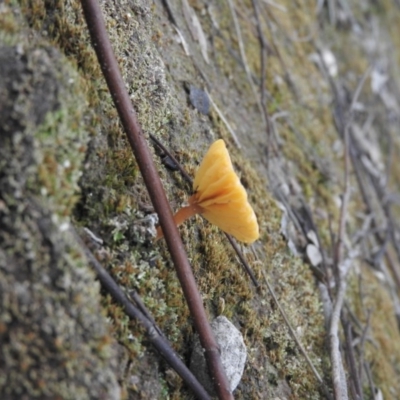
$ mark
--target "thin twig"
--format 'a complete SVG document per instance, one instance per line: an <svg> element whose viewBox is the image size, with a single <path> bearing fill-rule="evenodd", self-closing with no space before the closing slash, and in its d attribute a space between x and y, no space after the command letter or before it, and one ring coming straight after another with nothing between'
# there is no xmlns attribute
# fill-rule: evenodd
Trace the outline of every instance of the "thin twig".
<svg viewBox="0 0 400 400"><path fill-rule="evenodd" d="M339 223L338 239L335 247L334 264L336 266L337 282L338 289L333 308L329 333L331 357L333 386L336 400L343 400L348 398L347 387L344 374L344 369L340 352L340 343L338 334L340 317L346 289L346 272L341 270L342 256L348 204L350 192L349 194L350 159L349 132L353 110L366 80L370 71L369 67L362 77L357 87L352 100L345 124L343 133L344 145L345 168L344 175L344 190Z"/></svg>
<svg viewBox="0 0 400 400"><path fill-rule="evenodd" d="M211 377L216 391L220 399L233 399L229 384L221 361L219 349L205 312L202 298L197 288L193 273L178 230L173 220L172 212L146 141L138 121L119 69L105 26L100 6L96 0L81 0L83 10L93 45L110 92L141 172L155 210L157 212L162 230L187 302L202 346L205 350L205 356Z"/></svg>
<svg viewBox="0 0 400 400"><path fill-rule="evenodd" d="M263 0L263 1L267 6L271 6L276 8L281 11L286 13L287 12L287 8L286 7L274 2L270 0Z"/></svg>
<svg viewBox="0 0 400 400"><path fill-rule="evenodd" d="M227 0L230 9L234 24L238 40L239 48L240 53L247 78L251 87L251 89L255 98L261 115L265 118L265 116L263 112L263 108L260 102L259 98L259 94L258 94L252 78L252 75L248 64L246 55L243 42L239 23L237 17L235 7L232 0ZM263 123L266 123L265 119Z"/></svg>
<svg viewBox="0 0 400 400"><path fill-rule="evenodd" d="M343 400L348 399L346 383L343 379L343 372L344 370L340 353L340 343L338 334L340 317L345 294L346 284L344 273L341 273L340 268L342 248L343 238L345 231L345 227L347 207L349 196L349 167L348 144L348 129L346 129L345 136L345 186L341 210L340 217L338 240L336 244L335 253L335 260L338 289L332 312L329 333L331 358L333 386L336 400Z"/></svg>
<svg viewBox="0 0 400 400"><path fill-rule="evenodd" d="M264 269L261 270L264 276L264 280L270 293L282 316L293 338L304 357L306 361L320 385L327 399L332 399L332 397L318 372L312 362L302 344L298 338L287 317L285 312L280 304L268 279L266 273Z"/></svg>
<svg viewBox="0 0 400 400"><path fill-rule="evenodd" d="M379 232L377 220L373 213L373 208L372 201L364 186L362 177L360 163L352 146L350 149L350 154L358 186L366 208L366 213L372 216L371 226L373 231L375 231L375 237L378 243L382 246L384 243L384 238ZM393 300L396 318L400 330L400 301L396 290L391 283L393 279L398 290L400 287L400 275L398 269L398 262L394 261L394 256L391 251L386 251L385 256L386 262L392 274L387 274L387 268L382 269L389 284L388 286ZM385 264L381 264L383 268Z"/></svg>
<svg viewBox="0 0 400 400"><path fill-rule="evenodd" d="M136 291L137 290L133 290L129 291L129 296L136 306L140 311L153 325L160 335L164 336L163 332L161 330L156 324L155 320L145 306L139 295Z"/></svg>
<svg viewBox="0 0 400 400"><path fill-rule="evenodd" d="M239 149L242 147L237 136L235 132L223 114L214 101L207 89L205 90L208 96L211 103L215 109L218 115L226 126L234 141L236 145Z"/></svg>
<svg viewBox="0 0 400 400"><path fill-rule="evenodd" d="M188 173L186 171L178 161L168 149L163 145L161 141L156 138L153 134L149 133L149 136L152 141L170 158L180 172L181 174L188 183L192 185L192 180Z"/></svg>
<svg viewBox="0 0 400 400"><path fill-rule="evenodd" d="M372 310L368 310L367 313L367 320L365 326L362 331L361 337L359 345L359 370L358 374L360 378L364 375L362 373L364 362L364 356L365 344L368 332L370 327L371 311Z"/></svg>
<svg viewBox="0 0 400 400"><path fill-rule="evenodd" d="M150 319L139 309L133 305L125 294L110 275L101 265L88 248L78 234L74 227L70 226L70 230L76 241L83 251L88 260L96 272L98 278L103 287L114 299L118 303L123 307L127 315L132 319L140 323L146 329L147 337L160 354L164 357L167 362L181 377L199 398L208 400L210 397L206 391L191 372L182 361L162 334L161 331L152 318ZM135 300L139 299L136 295Z"/></svg>
<svg viewBox="0 0 400 400"><path fill-rule="evenodd" d="M370 388L371 393L373 397L371 398L374 400L378 400L376 396L376 387L373 381L372 374L368 363L366 362L364 362L364 368L366 373Z"/></svg>
<svg viewBox="0 0 400 400"><path fill-rule="evenodd" d="M329 334L332 370L332 377L335 396L335 400L343 400L348 398L346 382L344 379L344 369L340 352L340 343L338 335L341 310L344 298L346 286L344 276L339 279L339 288L336 297L331 317Z"/></svg>
<svg viewBox="0 0 400 400"><path fill-rule="evenodd" d="M256 22L257 31L258 37L260 44L260 53L261 75L260 87L261 97L262 111L264 114L264 118L267 120L268 117L267 112L265 105L266 98L265 97L265 91L266 69L266 62L265 58L267 50L266 40L262 30L260 21L259 16L259 11L258 6L255 0L252 0L253 9Z"/></svg>
<svg viewBox="0 0 400 400"><path fill-rule="evenodd" d="M278 59L281 65L282 69L284 73L284 78L289 88L292 92L296 100L300 100L299 99L298 91L292 79L283 57L281 55L279 48L276 44L274 38L274 30L271 21L275 22L280 29L283 34L286 35L285 30L281 27L279 22L274 16L272 10L267 7L266 10L268 17L265 17L262 12L259 14L265 23L269 30L271 35L271 46L274 53Z"/></svg>
<svg viewBox="0 0 400 400"><path fill-rule="evenodd" d="M354 150L352 144L350 149L350 153L351 159L357 182L363 201L365 205L367 214L371 215L371 227L370 231L376 232L375 237L379 245L383 246L385 243L385 239L379 232L379 227L373 212L373 207L371 199L364 187L363 181L361 173L361 167ZM385 257L392 274L394 280L398 289L400 289L400 273L398 269L398 264L394 261L392 253L388 252L386 247ZM400 250L397 258L400 260ZM390 235L391 241L393 241L392 235ZM390 223L390 219L388 219L388 223ZM389 233L390 231L389 227L388 229Z"/></svg>
<svg viewBox="0 0 400 400"><path fill-rule="evenodd" d="M172 8L170 4L169 5L169 0L162 0L163 5L167 12L169 18L175 30L176 30L182 41L182 45L184 48L186 55L191 59L193 64L195 68L206 84L207 88L211 87L210 83L202 68L199 65L195 57L193 57L194 52L190 50L188 42L184 37L182 29L179 27L178 20L175 16Z"/></svg>
<svg viewBox="0 0 400 400"><path fill-rule="evenodd" d="M393 218L391 207L391 203L387 201L387 197L385 192L386 184L382 185L380 181L367 170L366 172L373 187L381 203L381 206L385 215L387 226L387 230L385 235L383 238L379 235L380 239L378 239L381 245L381 249L382 253L386 253L387 245L389 238L395 251L398 259L400 262L400 247L395 233L397 229L396 230L395 218ZM398 289L400 289L400 273L397 267L391 268L393 277L396 283ZM389 161L389 169L391 161ZM387 174L389 174L389 170Z"/></svg>
<svg viewBox="0 0 400 400"><path fill-rule="evenodd" d="M348 320L344 321L344 317L342 317L342 324L344 325L344 329L346 342L346 349L347 349L346 353L348 360L348 364L350 368L352 386L354 393L353 398L360 400L363 400L363 393L360 378L356 364L353 346L353 341L350 322Z"/></svg>
<svg viewBox="0 0 400 400"><path fill-rule="evenodd" d="M240 250L239 247L235 241L232 237L232 236L225 232L225 235L228 240L238 256L245 271L246 271L250 278L256 288L259 288L259 284L252 270L244 256Z"/></svg>
<svg viewBox="0 0 400 400"><path fill-rule="evenodd" d="M365 170L357 157L357 146L354 141L350 141L350 156L360 192L367 209L366 212L372 216L372 230L377 232L375 236L379 244L384 248L386 239L379 234L378 229L378 224L374 215L372 203L368 194L364 186L361 174L361 169ZM383 204L381 206L385 215L388 227L387 227L393 247L396 251L398 260L400 260L400 248L394 234L393 219L389 205L386 200L385 191L386 184L382 187L375 177L371 175L369 171L366 171L368 177L378 197ZM397 264L393 259L392 253L385 249L386 259L392 275L398 290L400 287L400 273ZM338 91L333 82L330 83L334 90L336 101L339 102L339 98ZM364 83L370 71L370 66L363 77L361 82ZM392 293L394 297L395 302L399 303L396 292ZM391 160L389 160L387 167L388 168L387 175L389 174ZM399 319L398 311L396 311L396 317ZM359 91L361 91L361 83L358 87ZM353 99L352 108L356 102ZM388 157L391 158L391 153Z"/></svg>
<svg viewBox="0 0 400 400"><path fill-rule="evenodd" d="M272 149L272 132L271 123L269 115L266 104L266 89L265 85L266 77L266 56L268 48L266 40L264 34L262 30L261 24L259 16L259 8L257 2L253 0L252 1L253 8L256 21L257 31L260 44L260 56L261 80L260 84L261 102L262 112L264 117L264 121L266 125L267 137L268 144L266 157L268 166L270 157L270 153Z"/></svg>

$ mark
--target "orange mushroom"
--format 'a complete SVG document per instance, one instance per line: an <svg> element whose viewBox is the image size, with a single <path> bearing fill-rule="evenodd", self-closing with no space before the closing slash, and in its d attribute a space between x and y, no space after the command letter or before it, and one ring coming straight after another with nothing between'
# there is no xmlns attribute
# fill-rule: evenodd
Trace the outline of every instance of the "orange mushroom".
<svg viewBox="0 0 400 400"><path fill-rule="evenodd" d="M181 224L187 219L196 214L200 214L210 222L216 225L225 232L232 235L238 240L247 243L251 243L258 239L259 235L259 230L257 220L254 212L247 199L247 194L238 177L234 171L229 154L226 148L224 141L220 139L214 142L209 149L202 162L195 176L193 184L194 193L188 200L189 205L181 208L174 216L174 220L177 226ZM158 226L156 240L160 239L163 235L161 228Z"/></svg>

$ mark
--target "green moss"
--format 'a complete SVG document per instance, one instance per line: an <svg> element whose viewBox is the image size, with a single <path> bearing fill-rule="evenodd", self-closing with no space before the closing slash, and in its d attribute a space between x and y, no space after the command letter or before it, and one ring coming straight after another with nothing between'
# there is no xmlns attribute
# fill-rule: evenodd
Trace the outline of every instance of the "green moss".
<svg viewBox="0 0 400 400"><path fill-rule="evenodd" d="M3 3L1 17L10 22L0 27L8 30L5 36L0 34L2 117L0 140L0 183L1 189L0 234L0 289L2 306L0 315L1 367L0 392L2 398L9 399L18 397L80 399L105 395L115 399L119 396L119 388L112 366L114 353L110 346L112 341L99 305L99 290L80 250L66 231L71 210L75 206L81 165L85 153L87 137L83 128L85 104L83 91L85 86L71 64L54 48L38 37L27 39L29 30L25 25L18 8L11 9ZM8 36L14 28L14 37Z"/></svg>

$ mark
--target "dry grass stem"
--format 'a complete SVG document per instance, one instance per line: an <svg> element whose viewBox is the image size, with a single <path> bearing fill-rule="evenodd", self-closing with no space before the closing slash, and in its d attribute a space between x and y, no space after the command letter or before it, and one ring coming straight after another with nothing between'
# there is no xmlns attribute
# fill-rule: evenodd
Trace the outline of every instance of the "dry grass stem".
<svg viewBox="0 0 400 400"><path fill-rule="evenodd" d="M343 244L344 239L347 215L347 210L350 194L350 156L349 133L354 107L360 95L361 91L370 72L369 67L362 77L355 91L345 123L343 135L345 164L344 175L344 190L340 214L338 238L336 243L334 256L338 290L334 302L329 332L330 345L332 369L332 378L335 396L335 400L344 400L348 399L347 385L344 372L344 369L340 352L339 325L346 288L346 278L348 271L343 268L345 262L342 262Z"/></svg>
<svg viewBox="0 0 400 400"><path fill-rule="evenodd" d="M252 74L249 67L246 55L242 37L241 31L234 4L233 5L233 0L227 0L231 13L234 24L237 37L238 41L240 54L244 68L246 73L247 79L249 83L261 115L265 118L262 105L261 104L260 99L255 86L252 78ZM266 123L265 119L263 123Z"/></svg>
<svg viewBox="0 0 400 400"><path fill-rule="evenodd" d="M272 287L269 282L268 278L264 269L263 270L264 282L266 283L268 290L271 295L281 314L288 328L290 333L294 340L300 351L304 357L312 372L319 383L327 399L332 399L328 389L322 379L311 360L302 344L298 338L288 319L288 318L283 308L279 302ZM255 254L256 258L258 256Z"/></svg>
<svg viewBox="0 0 400 400"><path fill-rule="evenodd" d="M209 97L211 103L215 109L218 115L225 125L226 126L234 141L234 142L239 149L242 147L237 136L235 132L223 114L214 101L210 94L206 89L207 94Z"/></svg>

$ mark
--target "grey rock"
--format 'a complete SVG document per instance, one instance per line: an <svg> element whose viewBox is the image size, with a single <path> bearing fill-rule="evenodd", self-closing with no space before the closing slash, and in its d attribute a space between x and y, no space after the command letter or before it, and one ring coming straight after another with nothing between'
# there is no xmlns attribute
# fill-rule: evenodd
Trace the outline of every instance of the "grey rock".
<svg viewBox="0 0 400 400"><path fill-rule="evenodd" d="M210 101L207 93L206 92L191 85L190 88L190 94L189 96L191 104L201 113L205 115L209 114L210 105Z"/></svg>
<svg viewBox="0 0 400 400"><path fill-rule="evenodd" d="M99 289L81 251L67 231L68 217L74 204L87 135L81 124L85 102L79 87L79 77L73 67L55 48L46 43L28 43L18 38L3 40L0 35L0 147L0 396L1 400L24 399L97 399L118 400L122 395L113 366L114 354L106 320L101 311Z"/></svg>

